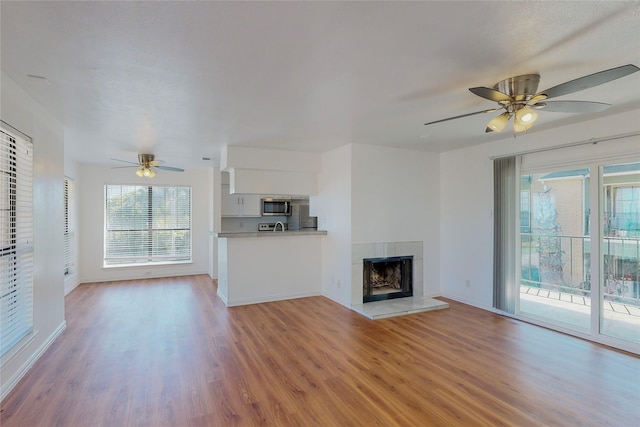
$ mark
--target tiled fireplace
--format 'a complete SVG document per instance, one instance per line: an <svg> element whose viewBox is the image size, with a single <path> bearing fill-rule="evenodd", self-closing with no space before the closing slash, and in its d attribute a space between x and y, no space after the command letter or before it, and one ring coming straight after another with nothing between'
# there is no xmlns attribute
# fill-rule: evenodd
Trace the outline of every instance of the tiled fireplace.
<svg viewBox="0 0 640 427"><path fill-rule="evenodd" d="M423 241L411 241L409 242L394 242L360 243L352 244L352 305L357 305L368 302L412 296L423 297ZM374 280L372 291L368 296L366 280Z"/></svg>
<svg viewBox="0 0 640 427"><path fill-rule="evenodd" d="M448 303L432 298L424 296L423 277L423 241L411 241L409 242L388 242L352 244L352 264L351 309L372 320L419 313L447 308ZM373 289L370 293L375 297L367 296L367 280Z"/></svg>
<svg viewBox="0 0 640 427"><path fill-rule="evenodd" d="M363 303L375 301L413 296L413 273L412 275L413 256L397 256L395 257L371 258L363 259Z"/></svg>

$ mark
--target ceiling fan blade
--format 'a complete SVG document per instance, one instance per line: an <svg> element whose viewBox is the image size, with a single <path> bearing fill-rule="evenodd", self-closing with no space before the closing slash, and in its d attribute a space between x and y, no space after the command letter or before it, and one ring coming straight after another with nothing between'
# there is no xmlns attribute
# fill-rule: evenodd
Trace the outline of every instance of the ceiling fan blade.
<svg viewBox="0 0 640 427"><path fill-rule="evenodd" d="M425 123L425 125L429 125L443 122L456 119L462 118L479 114L495 112L499 109L489 109L487 110L486 110L470 113L452 117L431 122Z"/></svg>
<svg viewBox="0 0 640 427"><path fill-rule="evenodd" d="M597 102L583 101L546 101L533 105L532 108L551 112L572 113L582 113L599 112L603 111L611 106L611 104Z"/></svg>
<svg viewBox="0 0 640 427"><path fill-rule="evenodd" d="M110 168L113 169L130 168L138 168L141 166L137 165L133 165L129 166L117 166Z"/></svg>
<svg viewBox="0 0 640 427"><path fill-rule="evenodd" d="M491 88L483 87L475 87L473 88L469 88L470 91L476 95L481 97L487 99L497 102L511 102L512 98L508 95L504 93Z"/></svg>
<svg viewBox="0 0 640 427"><path fill-rule="evenodd" d="M184 172L184 169L175 167L165 166L155 166L157 169L169 171L180 172Z"/></svg>
<svg viewBox="0 0 640 427"><path fill-rule="evenodd" d="M569 81L540 92L538 94L545 94L549 98L561 96L600 85L617 79L640 70L638 67L632 64L627 65L606 70L592 74Z"/></svg>
<svg viewBox="0 0 640 427"><path fill-rule="evenodd" d="M132 165L139 166L139 163L137 162L132 162L118 159L112 158L110 160L116 161L124 163L127 163Z"/></svg>

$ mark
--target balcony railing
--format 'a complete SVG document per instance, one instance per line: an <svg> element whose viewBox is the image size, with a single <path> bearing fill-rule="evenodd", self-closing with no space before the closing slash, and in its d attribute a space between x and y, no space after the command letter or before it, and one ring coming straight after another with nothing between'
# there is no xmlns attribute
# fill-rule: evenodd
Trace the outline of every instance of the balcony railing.
<svg viewBox="0 0 640 427"><path fill-rule="evenodd" d="M554 235L531 233L521 233L522 270L521 275L521 285L552 290L561 293L591 297L590 253L591 249L591 236ZM604 278L603 295L606 300L640 307L640 237L606 236L603 240L601 250L604 262Z"/></svg>

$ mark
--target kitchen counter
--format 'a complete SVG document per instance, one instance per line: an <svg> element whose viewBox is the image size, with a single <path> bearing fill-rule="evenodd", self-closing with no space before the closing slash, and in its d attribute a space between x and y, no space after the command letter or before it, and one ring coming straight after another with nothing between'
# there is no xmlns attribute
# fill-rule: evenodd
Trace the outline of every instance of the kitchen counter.
<svg viewBox="0 0 640 427"><path fill-rule="evenodd" d="M257 232L259 231L249 232L226 232L218 233L217 236L219 238L243 238L266 237L292 237L303 236L324 235L328 234L326 230L293 230L291 231L280 231L276 232L270 231L265 231Z"/></svg>
<svg viewBox="0 0 640 427"><path fill-rule="evenodd" d="M321 272L322 244L327 231L301 230L299 231L222 233L218 234L218 295L227 307L320 295L322 291Z"/></svg>

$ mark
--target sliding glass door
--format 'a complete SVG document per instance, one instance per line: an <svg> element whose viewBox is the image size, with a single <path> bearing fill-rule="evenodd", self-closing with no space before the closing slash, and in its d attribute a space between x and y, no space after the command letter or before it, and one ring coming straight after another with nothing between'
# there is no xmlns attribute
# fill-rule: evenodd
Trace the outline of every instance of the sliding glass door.
<svg viewBox="0 0 640 427"><path fill-rule="evenodd" d="M589 286L590 274L589 242L590 238L589 221L589 169L574 170L557 170L521 176L520 201L520 226L521 272L519 308L521 314L562 325L586 333L591 329L591 310Z"/></svg>
<svg viewBox="0 0 640 427"><path fill-rule="evenodd" d="M602 237L600 243L602 258L602 266L600 328L602 334L640 344L640 168L640 163L607 165L602 168Z"/></svg>
<svg viewBox="0 0 640 427"><path fill-rule="evenodd" d="M592 164L579 168L556 169L532 173L523 173L520 178L520 223L519 244L520 250L519 315L531 318L589 335L600 335L640 345L640 163L622 164Z"/></svg>

